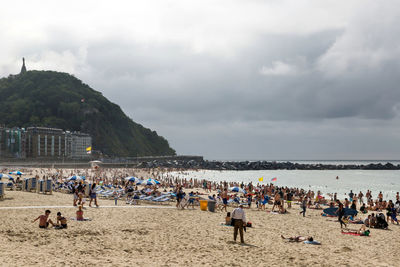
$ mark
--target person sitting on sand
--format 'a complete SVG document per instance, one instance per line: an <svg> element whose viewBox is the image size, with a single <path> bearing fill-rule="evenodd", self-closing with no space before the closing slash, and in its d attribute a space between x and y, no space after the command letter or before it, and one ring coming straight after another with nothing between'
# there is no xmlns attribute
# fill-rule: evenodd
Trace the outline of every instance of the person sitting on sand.
<svg viewBox="0 0 400 267"><path fill-rule="evenodd" d="M371 215L370 222L370 226L371 228L375 228L377 224L377 220L375 215L373 212Z"/></svg>
<svg viewBox="0 0 400 267"><path fill-rule="evenodd" d="M361 236L369 236L370 232L370 230L367 230L365 225L362 225L360 229L358 230L347 229L341 230L342 233L350 233L359 234Z"/></svg>
<svg viewBox="0 0 400 267"><path fill-rule="evenodd" d="M60 229L66 229L67 227L67 219L61 215L61 212L58 212L57 215L57 226L56 224L55 228Z"/></svg>
<svg viewBox="0 0 400 267"><path fill-rule="evenodd" d="M308 241L312 242L313 241L313 237L309 236L310 237L301 236L287 237L287 238L282 235L281 234L281 238L289 241L290 242L299 242Z"/></svg>
<svg viewBox="0 0 400 267"><path fill-rule="evenodd" d="M365 226L370 227L371 217L371 215L368 215L367 218L365 218L363 222Z"/></svg>
<svg viewBox="0 0 400 267"><path fill-rule="evenodd" d="M76 220L79 221L84 221L82 206L80 206L82 205L78 206L78 211L76 211Z"/></svg>
<svg viewBox="0 0 400 267"><path fill-rule="evenodd" d="M345 197L344 204L344 208L349 208L350 203L348 199L346 198Z"/></svg>
<svg viewBox="0 0 400 267"><path fill-rule="evenodd" d="M395 220L396 224L397 223L398 226L399 224L399 222L396 216L397 216L397 211L395 207L394 208L394 204L392 204L391 209L392 209L391 216L391 220L393 224Z"/></svg>
<svg viewBox="0 0 400 267"><path fill-rule="evenodd" d="M366 207L364 202L360 208L360 212L364 213L364 214L368 212Z"/></svg>
<svg viewBox="0 0 400 267"><path fill-rule="evenodd" d="M44 215L42 215L38 216L35 220L32 221L32 223L38 220L39 218L39 228L48 228L48 227L50 223L53 227L54 225L54 223L48 218L51 212L50 210L46 210Z"/></svg>
<svg viewBox="0 0 400 267"><path fill-rule="evenodd" d="M228 211L225 219L225 224L230 226L231 224L232 226L232 220L230 211L229 213Z"/></svg>

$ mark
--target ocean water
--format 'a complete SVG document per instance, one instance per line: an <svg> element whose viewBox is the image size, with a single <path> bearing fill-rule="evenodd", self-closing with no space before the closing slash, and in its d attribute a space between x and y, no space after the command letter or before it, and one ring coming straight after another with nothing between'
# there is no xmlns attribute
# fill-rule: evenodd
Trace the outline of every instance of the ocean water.
<svg viewBox="0 0 400 267"><path fill-rule="evenodd" d="M365 196L367 189L372 191L373 198L376 198L381 190L385 199L390 199L395 200L396 192L400 192L400 170L268 170L246 171L223 171L201 170L199 171L188 171L184 173L177 173L170 173L177 177L184 178L206 179L212 181L242 182L246 183L253 182L253 184L262 183L266 184L271 183L271 179L276 177L278 181L272 182L278 186L285 186L302 188L306 190L321 191L323 195L337 193L338 198L344 199L351 190L358 194L361 190ZM264 182L259 182L259 177L263 177ZM339 179L335 178L339 175Z"/></svg>

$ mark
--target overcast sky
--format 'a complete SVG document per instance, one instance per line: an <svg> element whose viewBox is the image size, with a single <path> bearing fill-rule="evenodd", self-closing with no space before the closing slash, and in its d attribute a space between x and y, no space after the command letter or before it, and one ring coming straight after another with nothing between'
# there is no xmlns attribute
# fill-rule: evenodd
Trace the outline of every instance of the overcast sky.
<svg viewBox="0 0 400 267"><path fill-rule="evenodd" d="M1 1L0 16L0 76L20 72L21 58L25 56L28 69L53 70L71 73L120 106L129 117L165 137L178 154L203 155L208 159L400 159L400 7L398 1L361 0L357 1L250 0L148 1L14 1Z"/></svg>

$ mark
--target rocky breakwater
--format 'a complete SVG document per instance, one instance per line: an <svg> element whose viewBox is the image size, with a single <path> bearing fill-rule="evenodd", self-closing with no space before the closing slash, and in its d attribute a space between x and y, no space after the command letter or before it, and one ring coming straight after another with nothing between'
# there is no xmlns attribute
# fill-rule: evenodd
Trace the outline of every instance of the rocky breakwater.
<svg viewBox="0 0 400 267"><path fill-rule="evenodd" d="M136 167L147 168L155 168L159 167L164 168L193 169L222 170L276 170L280 169L293 170L400 170L400 165L395 165L391 163L381 164L383 163L372 163L363 165L341 164L343 165L327 164L311 164L287 162L261 161L227 161L187 160L167 160L163 161L156 160L152 161L142 162Z"/></svg>

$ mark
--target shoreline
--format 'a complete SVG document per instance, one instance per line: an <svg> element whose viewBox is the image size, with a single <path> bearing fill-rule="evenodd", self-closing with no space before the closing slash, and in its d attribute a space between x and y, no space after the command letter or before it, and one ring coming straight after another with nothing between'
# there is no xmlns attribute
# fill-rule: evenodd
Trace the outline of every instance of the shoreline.
<svg viewBox="0 0 400 267"><path fill-rule="evenodd" d="M100 165L105 168L136 168L153 169L157 168L168 169L177 169L182 170L186 169L207 170L229 170L236 171L259 170L400 170L400 161L365 161L365 164L357 164L364 161L324 161L309 163L305 163L310 161L276 161L219 161L215 160L213 161L205 160L201 157L188 157L187 159L177 156L176 159L169 157L164 158L160 157L153 160L145 159L117 162L109 162L113 160L104 160ZM70 161L66 162L48 161L50 162L42 161L17 160L12 162L0 161L0 168L8 167L37 168L58 168L62 169L75 168L87 169L91 168L91 163L86 161ZM336 162L334 165L328 162Z"/></svg>

